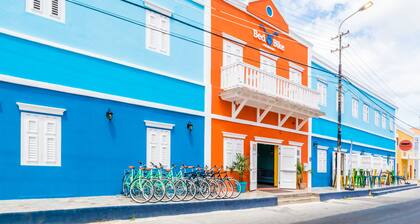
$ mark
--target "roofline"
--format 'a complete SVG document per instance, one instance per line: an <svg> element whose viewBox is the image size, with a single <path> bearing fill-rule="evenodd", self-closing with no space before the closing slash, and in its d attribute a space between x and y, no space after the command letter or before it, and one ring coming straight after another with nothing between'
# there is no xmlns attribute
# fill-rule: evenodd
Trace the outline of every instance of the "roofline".
<svg viewBox="0 0 420 224"><path fill-rule="evenodd" d="M395 110L399 109L398 108L395 104L395 103L390 100L380 96L376 91L369 90L369 89L359 82L354 80L354 79L347 77L350 81L367 93L378 99L382 101ZM332 71L337 73L337 69L333 62L330 61L324 57L315 52L312 52L312 61L313 61L323 66Z"/></svg>
<svg viewBox="0 0 420 224"><path fill-rule="evenodd" d="M408 135L413 138L417 135L412 131L403 127L400 125L396 124L397 130L398 131L400 131Z"/></svg>

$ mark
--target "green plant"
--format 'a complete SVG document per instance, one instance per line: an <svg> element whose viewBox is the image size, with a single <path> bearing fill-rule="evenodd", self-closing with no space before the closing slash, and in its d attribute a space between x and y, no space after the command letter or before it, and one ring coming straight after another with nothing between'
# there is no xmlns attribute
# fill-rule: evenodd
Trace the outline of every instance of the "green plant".
<svg viewBox="0 0 420 224"><path fill-rule="evenodd" d="M303 177L304 169L304 165L300 162L298 162L297 165L296 173L297 177L297 183L299 187L302 182L303 184Z"/></svg>
<svg viewBox="0 0 420 224"><path fill-rule="evenodd" d="M239 177L239 181L241 182L243 181L245 172L249 171L249 158L243 155L238 153L236 156L235 160L232 165L231 170L232 170L238 173Z"/></svg>

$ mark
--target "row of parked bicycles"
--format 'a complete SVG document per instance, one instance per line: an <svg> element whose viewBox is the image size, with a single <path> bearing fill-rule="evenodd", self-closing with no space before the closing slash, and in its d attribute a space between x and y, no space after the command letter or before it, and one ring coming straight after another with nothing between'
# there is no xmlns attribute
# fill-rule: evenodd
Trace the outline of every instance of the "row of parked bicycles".
<svg viewBox="0 0 420 224"><path fill-rule="evenodd" d="M230 176L220 167L215 166L213 167L188 166L184 165L178 167L173 165L169 168L164 168L161 164L157 165L152 163L148 167L140 162L138 167L130 166L124 173L122 183L122 193L137 203L156 202L183 201L188 201L194 199L198 200L236 198L241 194L241 186L240 182Z"/></svg>

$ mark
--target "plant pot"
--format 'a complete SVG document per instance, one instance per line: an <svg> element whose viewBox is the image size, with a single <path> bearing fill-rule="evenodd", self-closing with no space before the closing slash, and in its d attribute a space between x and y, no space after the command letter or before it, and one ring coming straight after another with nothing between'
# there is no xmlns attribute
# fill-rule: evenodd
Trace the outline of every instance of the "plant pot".
<svg viewBox="0 0 420 224"><path fill-rule="evenodd" d="M306 189L306 183L302 183L304 182L298 184L300 185L298 186L300 190L301 189Z"/></svg>
<svg viewBox="0 0 420 224"><path fill-rule="evenodd" d="M240 182L241 188L241 193L245 193L246 192L247 182Z"/></svg>

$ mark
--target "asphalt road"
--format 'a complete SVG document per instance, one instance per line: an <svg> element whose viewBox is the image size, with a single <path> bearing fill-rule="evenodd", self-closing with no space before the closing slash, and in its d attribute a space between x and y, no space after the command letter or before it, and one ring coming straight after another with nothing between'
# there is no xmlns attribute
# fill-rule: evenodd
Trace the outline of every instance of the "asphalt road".
<svg viewBox="0 0 420 224"><path fill-rule="evenodd" d="M367 197L339 200L332 200L325 202L318 202L299 204L284 205L273 207L230 211L226 211L174 216L167 216L151 218L103 222L107 224L114 224L118 223L125 224L130 223L152 224L156 223L161 224L211 224L215 223L220 224L256 224L260 223L275 224L291 223L310 224L316 224L320 223L325 224L331 223L338 224L371 224L375 223L386 224L391 224L410 223L415 224L420 223L420 189L406 191L375 197Z"/></svg>

